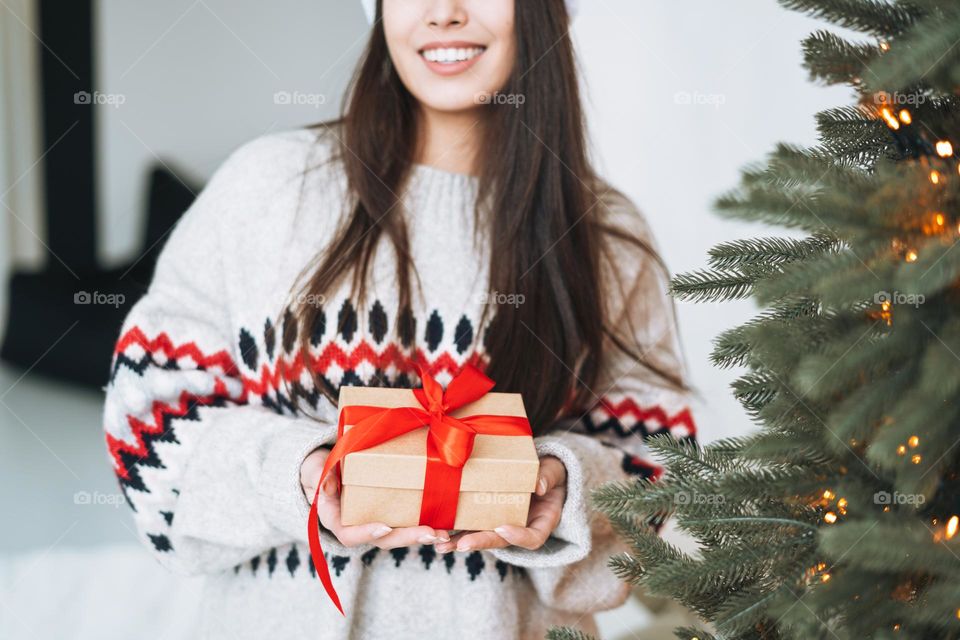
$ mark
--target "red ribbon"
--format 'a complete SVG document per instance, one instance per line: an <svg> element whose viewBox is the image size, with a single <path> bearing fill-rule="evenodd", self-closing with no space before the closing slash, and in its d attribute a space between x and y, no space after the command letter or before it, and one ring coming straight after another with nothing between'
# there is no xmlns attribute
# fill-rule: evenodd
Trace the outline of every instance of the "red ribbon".
<svg viewBox="0 0 960 640"><path fill-rule="evenodd" d="M312 560L318 575L328 595L341 613L345 615L332 581L320 542L317 502L320 490L326 476L347 454L372 447L424 426L429 427L426 448L427 460L419 524L439 529L452 529L456 516L463 466L470 457L476 435L532 436L528 418L521 416L477 415L460 418L451 417L448 413L480 398L492 389L495 383L474 366L466 365L445 389L421 367L417 365L423 387L412 391L422 407L387 408L370 406L350 406L342 408L339 415L337 441L327 458L315 494L308 519L308 535ZM350 423L351 429L345 432L344 425Z"/></svg>

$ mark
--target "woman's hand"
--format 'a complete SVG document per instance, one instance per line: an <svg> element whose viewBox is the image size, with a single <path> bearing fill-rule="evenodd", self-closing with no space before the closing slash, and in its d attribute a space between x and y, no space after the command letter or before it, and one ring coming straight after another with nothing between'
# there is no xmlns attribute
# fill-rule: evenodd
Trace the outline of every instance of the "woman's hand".
<svg viewBox="0 0 960 640"><path fill-rule="evenodd" d="M424 526L392 528L382 523L373 523L351 526L341 525L340 498L337 479L337 471L336 466L328 475L318 496L318 513L321 524L335 536L344 546L351 547L369 543L383 549L408 546L416 544L432 544L436 542L449 541L450 537L447 531ZM308 501L312 500L329 451L324 448L318 448L309 454L302 464L300 475L302 487Z"/></svg>
<svg viewBox="0 0 960 640"><path fill-rule="evenodd" d="M435 544L436 550L442 554L453 550L464 551L499 548L514 545L532 550L540 548L546 541L559 523L566 495L566 469L562 462L554 456L542 456L540 460L539 476L535 495L531 497L527 527L504 525L497 527L494 531L462 532L452 537L449 542Z"/></svg>

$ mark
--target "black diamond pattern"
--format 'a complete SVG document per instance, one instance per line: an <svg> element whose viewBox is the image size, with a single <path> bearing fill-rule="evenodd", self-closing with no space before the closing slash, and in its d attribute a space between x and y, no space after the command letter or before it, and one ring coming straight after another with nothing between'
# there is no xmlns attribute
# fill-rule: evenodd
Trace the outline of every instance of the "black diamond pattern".
<svg viewBox="0 0 960 640"><path fill-rule="evenodd" d="M286 558L285 564L292 578L295 574L296 570L300 564L299 554L296 545L292 545L290 550Z"/></svg>
<svg viewBox="0 0 960 640"><path fill-rule="evenodd" d="M386 335L388 328L388 321L386 313L380 301L376 300L369 314L369 318L370 330L374 340L378 344L382 343Z"/></svg>
<svg viewBox="0 0 960 640"><path fill-rule="evenodd" d="M405 307L400 313L397 323L397 327L398 335L403 346L409 348L413 343L416 333L416 319L409 307Z"/></svg>
<svg viewBox="0 0 960 640"><path fill-rule="evenodd" d="M241 356L244 362L249 369L253 370L257 369L259 356L257 347L254 337L245 329L241 329L239 339L239 347Z"/></svg>
<svg viewBox="0 0 960 640"><path fill-rule="evenodd" d="M270 319L268 318L265 323L264 332L264 343L266 347L267 356L270 360L274 359L276 340L276 331Z"/></svg>
<svg viewBox="0 0 960 640"><path fill-rule="evenodd" d="M285 311L283 319L282 346L285 353L291 353L296 345L296 340L298 331L296 319L289 307Z"/></svg>
<svg viewBox="0 0 960 640"><path fill-rule="evenodd" d="M456 327L455 332L454 339L457 351L460 354L465 353L472 343L474 337L472 325L466 316L462 316Z"/></svg>
<svg viewBox="0 0 960 640"><path fill-rule="evenodd" d="M443 337L443 322L438 312L434 310L427 323L425 338L429 351L436 351Z"/></svg>
<svg viewBox="0 0 960 640"><path fill-rule="evenodd" d="M338 331L347 343L351 342L358 327L358 323L357 312L349 300L345 300L338 315L338 324L337 322Z"/></svg>
<svg viewBox="0 0 960 640"><path fill-rule="evenodd" d="M326 316L323 307L319 308L311 334L311 345L315 347L319 345L321 342L326 330Z"/></svg>

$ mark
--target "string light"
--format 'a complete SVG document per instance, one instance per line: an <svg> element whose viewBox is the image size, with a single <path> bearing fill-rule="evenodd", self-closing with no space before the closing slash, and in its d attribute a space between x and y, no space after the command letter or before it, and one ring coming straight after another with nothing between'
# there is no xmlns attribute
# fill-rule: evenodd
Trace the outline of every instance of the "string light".
<svg viewBox="0 0 960 640"><path fill-rule="evenodd" d="M908 439L908 443L911 448L916 448L919 444L919 437L915 435L913 435Z"/></svg>
<svg viewBox="0 0 960 640"><path fill-rule="evenodd" d="M892 305L889 300L885 300L881 302L881 311L877 314L880 319L884 320L887 325L890 326L892 325Z"/></svg>
<svg viewBox="0 0 960 640"><path fill-rule="evenodd" d="M945 215L941 212L932 212L929 217L929 222L922 224L922 232L926 235L933 235L942 233L944 230L944 226L946 219Z"/></svg>
<svg viewBox="0 0 960 640"><path fill-rule="evenodd" d="M914 262L918 259L918 255L915 250L907 250L905 257L906 262L910 263Z"/></svg>
<svg viewBox="0 0 960 640"><path fill-rule="evenodd" d="M823 498L827 500L832 500L834 496L833 492L828 489L823 492Z"/></svg>
<svg viewBox="0 0 960 640"><path fill-rule="evenodd" d="M906 451L906 446L900 444L897 448L897 454L903 456L901 455L905 455Z"/></svg>
<svg viewBox="0 0 960 640"><path fill-rule="evenodd" d="M914 464L920 464L922 459L921 455L917 454L914 454L911 458L911 462Z"/></svg>
<svg viewBox="0 0 960 640"><path fill-rule="evenodd" d="M899 118L903 123L908 125L912 123L912 117L910 113L907 109L903 109L898 113Z"/></svg>
<svg viewBox="0 0 960 640"><path fill-rule="evenodd" d="M957 515L953 515L948 521L946 527L946 536L948 540L953 538L956 534L958 529L958 525L960 525L960 519Z"/></svg>
<svg viewBox="0 0 960 640"><path fill-rule="evenodd" d="M931 183L936 185L940 184L942 177L939 171L935 170L931 170L929 175L929 179Z"/></svg>
<svg viewBox="0 0 960 640"><path fill-rule="evenodd" d="M827 512L824 516L824 521L831 525L837 521L837 516L833 511Z"/></svg>
<svg viewBox="0 0 960 640"><path fill-rule="evenodd" d="M946 140L941 140L936 143L936 150L938 154L942 157L951 157L954 153L952 143Z"/></svg>
<svg viewBox="0 0 960 640"><path fill-rule="evenodd" d="M893 130L898 130L900 127L900 123L898 119L892 114L891 110L887 107L883 107L881 110L881 115L886 122L889 128Z"/></svg>

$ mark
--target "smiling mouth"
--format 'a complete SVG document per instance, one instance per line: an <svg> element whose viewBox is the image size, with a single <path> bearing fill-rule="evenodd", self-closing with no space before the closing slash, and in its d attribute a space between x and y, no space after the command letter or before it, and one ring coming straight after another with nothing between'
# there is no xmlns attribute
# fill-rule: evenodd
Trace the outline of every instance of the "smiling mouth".
<svg viewBox="0 0 960 640"><path fill-rule="evenodd" d="M471 60L479 56L486 51L486 47L480 46L466 47L434 48L424 49L419 52L424 59L429 62L443 64L455 64Z"/></svg>

